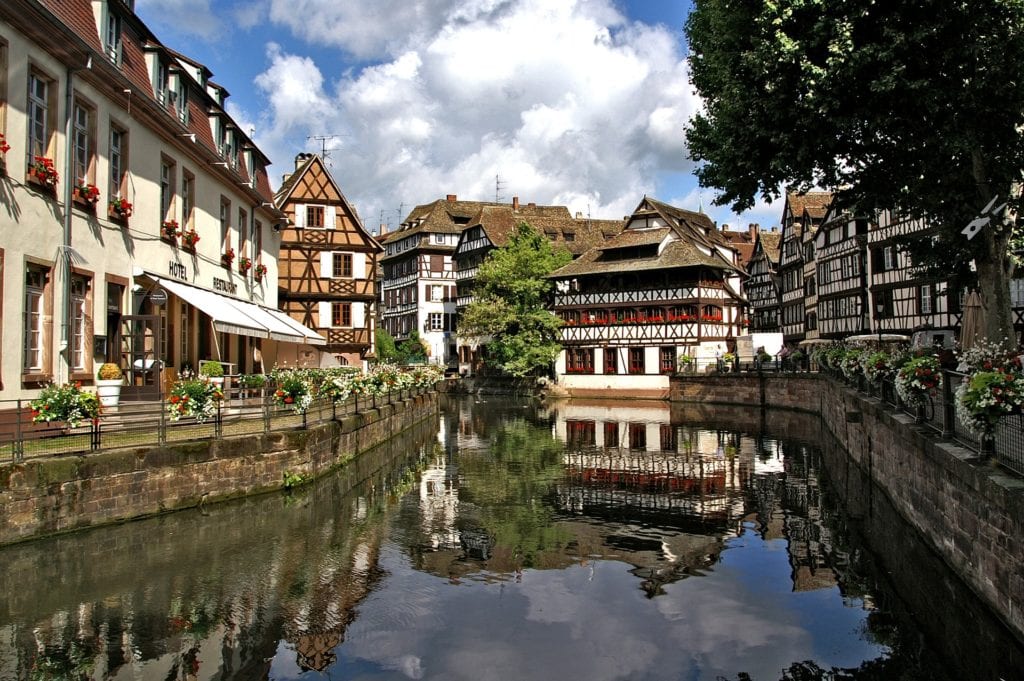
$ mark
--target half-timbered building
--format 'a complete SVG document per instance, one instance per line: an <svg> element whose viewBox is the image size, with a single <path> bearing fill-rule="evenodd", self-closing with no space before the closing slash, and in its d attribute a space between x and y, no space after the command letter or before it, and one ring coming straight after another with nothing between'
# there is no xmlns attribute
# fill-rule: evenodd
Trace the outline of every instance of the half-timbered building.
<svg viewBox="0 0 1024 681"><path fill-rule="evenodd" d="M609 389L658 398L668 394L668 376L678 370L681 355L709 360L730 350L737 336L744 333L745 303L739 292L743 274L736 262L736 253L705 214L680 209L645 196L627 222L621 233L550 275L557 284L555 311L566 322L560 333L564 348L556 362L557 381L573 394L601 393Z"/></svg>
<svg viewBox="0 0 1024 681"><path fill-rule="evenodd" d="M295 171L286 177L275 197L277 205L288 217L288 224L281 232L277 282L279 305L290 316L327 339L324 351L332 355L340 364L358 366L372 355L375 345L377 259L383 249L364 227L357 213L317 154L301 153L295 158Z"/></svg>
<svg viewBox="0 0 1024 681"><path fill-rule="evenodd" d="M868 331L870 316L868 309L867 290L866 244L869 225L868 219L846 210L839 209L833 202L815 235L815 255L817 298L816 305L818 338L839 339Z"/></svg>
<svg viewBox="0 0 1024 681"><path fill-rule="evenodd" d="M869 282L874 320L873 330L880 333L908 335L921 331L928 331L928 344L938 343L951 347L954 342L960 318L960 291L951 291L948 282L940 278L926 275L915 268L910 255L899 243L912 235L926 233L931 227L922 219L901 217L889 211L880 211L877 224L867 235L870 275Z"/></svg>
<svg viewBox="0 0 1024 681"><path fill-rule="evenodd" d="M831 192L808 192L803 194L793 193L787 194L782 217L782 231L779 260L781 329L786 342L798 342L805 339L808 326L816 327L816 319L807 315L814 314L813 306L816 301L816 293L812 282L809 289L805 284L805 275L809 267L813 271L813 235L821 221L831 200Z"/></svg>
<svg viewBox="0 0 1024 681"><path fill-rule="evenodd" d="M779 281L777 272L781 234L773 227L771 231L759 231L754 246L753 251L747 266L748 278L743 285L743 291L750 304L751 315L750 324L752 332L779 332Z"/></svg>
<svg viewBox="0 0 1024 681"><path fill-rule="evenodd" d="M533 203L521 205L517 196L513 198L512 204L482 205L479 211L461 235L453 255L457 286L457 313L461 314L465 307L472 302L478 268L490 252L506 245L518 225L525 222L552 241L556 248L567 250L575 258L619 233L624 225L623 220L600 220L585 218L580 212L573 216L566 206L539 206ZM479 339L458 338L459 371L465 374L475 374L482 366L484 348Z"/></svg>
<svg viewBox="0 0 1024 681"><path fill-rule="evenodd" d="M457 359L455 338L456 318L456 282L452 255L462 233L484 205L502 205L476 201L459 201L456 195L449 194L445 199L417 206L408 215L397 230L382 236L380 240L385 250L381 258L381 326L398 341L407 340L414 330L428 346L429 358L432 363L455 366Z"/></svg>

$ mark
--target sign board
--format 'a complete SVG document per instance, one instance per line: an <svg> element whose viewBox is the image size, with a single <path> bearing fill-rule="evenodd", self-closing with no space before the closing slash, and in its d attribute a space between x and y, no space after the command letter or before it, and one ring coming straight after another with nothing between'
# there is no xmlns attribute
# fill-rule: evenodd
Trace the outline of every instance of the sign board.
<svg viewBox="0 0 1024 681"><path fill-rule="evenodd" d="M165 305L168 300L168 295L166 290L161 288L156 288L149 293L149 299L152 304L157 305Z"/></svg>

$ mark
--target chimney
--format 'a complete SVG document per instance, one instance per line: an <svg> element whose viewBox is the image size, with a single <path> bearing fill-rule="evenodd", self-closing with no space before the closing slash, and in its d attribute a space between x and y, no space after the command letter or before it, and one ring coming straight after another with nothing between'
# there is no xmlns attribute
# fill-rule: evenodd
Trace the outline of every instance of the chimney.
<svg viewBox="0 0 1024 681"><path fill-rule="evenodd" d="M531 202L527 204L527 207L532 209L537 207L535 202Z"/></svg>
<svg viewBox="0 0 1024 681"><path fill-rule="evenodd" d="M295 158L295 170L298 170L302 164L306 162L311 156L311 154L305 153L298 153Z"/></svg>
<svg viewBox="0 0 1024 681"><path fill-rule="evenodd" d="M583 216L581 211L577 211L575 215L575 219L579 220L582 219Z"/></svg>
<svg viewBox="0 0 1024 681"><path fill-rule="evenodd" d="M518 211L519 209L519 197L517 196L513 196L512 201L512 205L513 211Z"/></svg>
<svg viewBox="0 0 1024 681"><path fill-rule="evenodd" d="M286 173L282 175L282 184L283 184L288 181L291 175L291 173Z"/></svg>
<svg viewBox="0 0 1024 681"><path fill-rule="evenodd" d="M378 236L383 236L387 234L388 228L386 223L380 223Z"/></svg>
<svg viewBox="0 0 1024 681"><path fill-rule="evenodd" d="M756 241L760 231L759 224L757 223L749 223L749 229L750 241L752 242Z"/></svg>
<svg viewBox="0 0 1024 681"><path fill-rule="evenodd" d="M453 194L448 194L446 197L447 202L452 203L456 202L457 200L457 195Z"/></svg>

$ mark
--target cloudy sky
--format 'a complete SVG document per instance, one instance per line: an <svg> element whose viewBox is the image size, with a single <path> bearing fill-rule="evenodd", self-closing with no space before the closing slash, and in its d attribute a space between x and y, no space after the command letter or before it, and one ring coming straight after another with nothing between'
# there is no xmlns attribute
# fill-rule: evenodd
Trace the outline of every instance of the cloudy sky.
<svg viewBox="0 0 1024 681"><path fill-rule="evenodd" d="M395 227L413 206L452 194L474 200L512 199L565 205L596 218L615 218L630 213L645 193L689 210L702 206L718 223L774 225L780 220L781 204L761 205L739 217L712 205L713 190L698 190L686 153L683 125L700 104L688 80L683 25L690 6L688 0L234 0L136 0L136 11L165 44L205 63L231 95L228 110L274 163L270 170L276 187L298 152L327 150L332 172L371 230L383 222Z"/></svg>

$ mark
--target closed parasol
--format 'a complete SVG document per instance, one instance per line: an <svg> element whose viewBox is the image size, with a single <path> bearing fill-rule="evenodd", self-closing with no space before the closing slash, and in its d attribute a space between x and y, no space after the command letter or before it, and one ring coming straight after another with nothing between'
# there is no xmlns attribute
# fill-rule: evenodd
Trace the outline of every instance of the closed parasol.
<svg viewBox="0 0 1024 681"><path fill-rule="evenodd" d="M982 303L980 295L976 290L970 292L964 303L960 333L960 345L962 349L968 349L976 346L983 336L983 325L984 321Z"/></svg>

